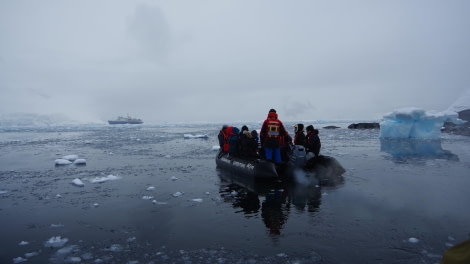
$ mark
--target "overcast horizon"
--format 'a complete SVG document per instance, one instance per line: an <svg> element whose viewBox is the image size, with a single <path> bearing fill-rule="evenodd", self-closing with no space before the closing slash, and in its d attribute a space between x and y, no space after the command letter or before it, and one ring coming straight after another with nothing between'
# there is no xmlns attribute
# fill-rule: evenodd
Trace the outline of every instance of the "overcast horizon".
<svg viewBox="0 0 470 264"><path fill-rule="evenodd" d="M60 114L85 122L104 121L128 114L150 123L259 121L265 119L269 108L275 108L281 120L377 120L390 111L405 107L414 107L439 111L445 110L457 100L462 93L470 88L470 1L405 0L391 1L266 1L99 1L1 0L0 8L0 114L6 115L15 113Z"/></svg>

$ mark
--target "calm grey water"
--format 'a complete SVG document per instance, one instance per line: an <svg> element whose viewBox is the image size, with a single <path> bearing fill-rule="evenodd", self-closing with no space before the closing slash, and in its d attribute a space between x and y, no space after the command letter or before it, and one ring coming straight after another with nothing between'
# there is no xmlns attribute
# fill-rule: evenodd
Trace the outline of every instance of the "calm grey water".
<svg viewBox="0 0 470 264"><path fill-rule="evenodd" d="M470 191L470 138L444 134L441 141L407 141L379 140L379 130L348 130L346 124L339 124L342 128L334 130L320 129L322 153L336 158L346 170L343 181L335 184L318 182L314 176L298 174L293 182L254 182L216 168L214 147L220 124L144 126L94 126L0 129L0 263L147 263L438 263L446 248L470 238ZM71 153L87 160L86 166L69 165L56 167L53 161ZM184 134L208 134L208 139L193 138L185 139ZM81 179L83 188L72 184L73 179ZM46 244L54 238L66 244ZM259 129L260 124L248 124L251 129Z"/></svg>

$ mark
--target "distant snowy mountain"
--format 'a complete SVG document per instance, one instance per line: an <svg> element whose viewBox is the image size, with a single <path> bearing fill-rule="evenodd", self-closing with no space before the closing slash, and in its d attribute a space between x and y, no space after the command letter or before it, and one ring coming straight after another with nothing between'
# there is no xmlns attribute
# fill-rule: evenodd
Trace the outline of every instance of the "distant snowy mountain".
<svg viewBox="0 0 470 264"><path fill-rule="evenodd" d="M470 88L465 91L462 94L451 106L449 106L448 110L456 112L458 112L470 109Z"/></svg>

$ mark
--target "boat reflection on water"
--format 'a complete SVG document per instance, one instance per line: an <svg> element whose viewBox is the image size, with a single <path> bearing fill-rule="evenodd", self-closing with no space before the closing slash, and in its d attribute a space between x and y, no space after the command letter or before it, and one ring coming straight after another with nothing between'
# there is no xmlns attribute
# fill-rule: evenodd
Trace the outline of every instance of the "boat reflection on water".
<svg viewBox="0 0 470 264"><path fill-rule="evenodd" d="M220 196L224 202L231 203L233 208L237 209L234 213L244 213L246 218L256 218L261 215L262 220L265 225L270 236L277 237L281 232L291 212L308 212L314 214L319 210L321 203L321 190L322 186L321 182L312 171L310 175L303 170L293 171L291 180L282 181L275 179L257 179L241 174L232 173L225 170L217 169L220 180ZM344 182L344 178L343 181L325 181L329 187L334 182ZM335 175L335 178L343 177L340 175Z"/></svg>
<svg viewBox="0 0 470 264"><path fill-rule="evenodd" d="M388 153L392 156L393 160L398 163L403 163L412 160L435 159L443 159L455 161L459 161L458 156L447 150L442 149L441 143L441 139L435 140L413 139L386 139L380 138L381 147L381 151Z"/></svg>

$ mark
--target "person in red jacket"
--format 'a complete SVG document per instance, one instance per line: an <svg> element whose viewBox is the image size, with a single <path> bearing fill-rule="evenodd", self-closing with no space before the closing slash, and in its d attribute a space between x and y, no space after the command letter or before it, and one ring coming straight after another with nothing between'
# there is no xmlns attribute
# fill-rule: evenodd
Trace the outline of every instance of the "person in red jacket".
<svg viewBox="0 0 470 264"><path fill-rule="evenodd" d="M260 135L261 144L265 151L265 155L267 160L273 160L277 163L282 162L281 156L281 152L280 148L283 143L282 139L288 136L288 134L283 124L279 119L275 109L270 109L267 118L263 123L261 128Z"/></svg>

